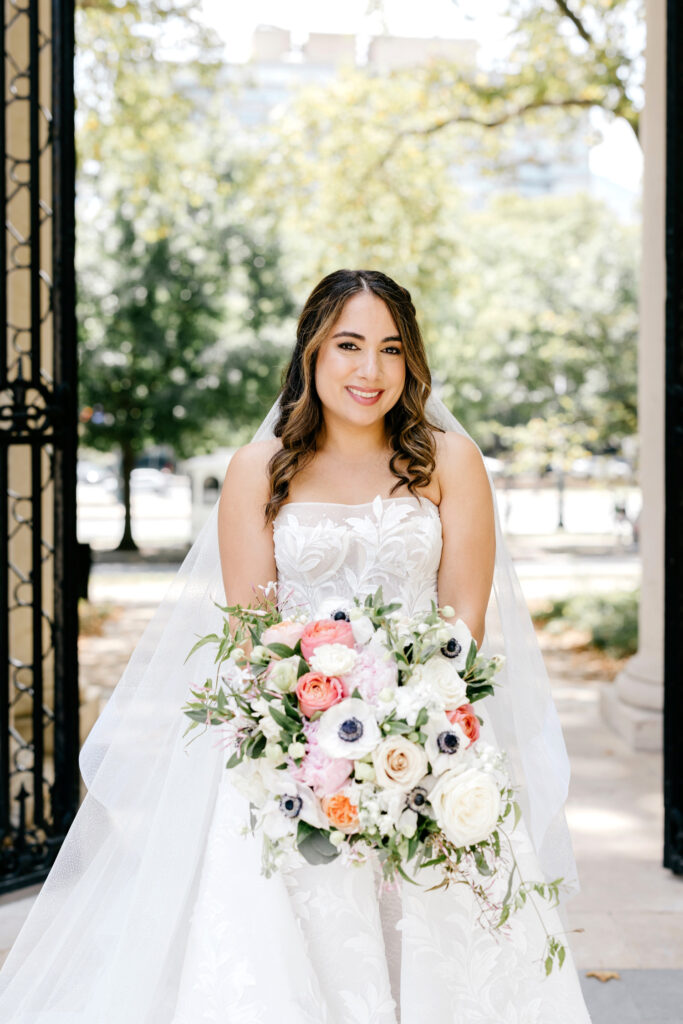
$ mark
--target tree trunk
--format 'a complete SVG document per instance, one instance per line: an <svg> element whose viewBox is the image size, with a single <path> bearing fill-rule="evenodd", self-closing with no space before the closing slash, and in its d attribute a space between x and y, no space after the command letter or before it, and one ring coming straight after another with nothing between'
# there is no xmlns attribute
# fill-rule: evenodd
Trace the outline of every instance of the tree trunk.
<svg viewBox="0 0 683 1024"><path fill-rule="evenodd" d="M116 550L121 551L137 551L138 547L133 539L131 525L131 474L134 467L134 451L130 442L124 441L121 448L122 456L121 465L123 492L124 516L124 530L122 538Z"/></svg>

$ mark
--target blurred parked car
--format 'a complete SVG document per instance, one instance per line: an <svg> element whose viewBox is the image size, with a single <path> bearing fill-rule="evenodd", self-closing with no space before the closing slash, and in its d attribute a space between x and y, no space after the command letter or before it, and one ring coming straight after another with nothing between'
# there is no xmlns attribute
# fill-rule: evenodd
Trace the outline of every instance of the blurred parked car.
<svg viewBox="0 0 683 1024"><path fill-rule="evenodd" d="M111 468L88 460L78 460L77 465L77 484L96 485L110 491L115 491L118 485L116 475Z"/></svg>

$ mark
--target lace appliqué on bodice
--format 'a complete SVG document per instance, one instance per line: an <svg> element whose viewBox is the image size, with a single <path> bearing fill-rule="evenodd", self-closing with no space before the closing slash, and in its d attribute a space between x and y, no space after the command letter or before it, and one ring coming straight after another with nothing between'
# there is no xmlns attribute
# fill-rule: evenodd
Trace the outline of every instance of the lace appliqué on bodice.
<svg viewBox="0 0 683 1024"><path fill-rule="evenodd" d="M437 601L436 582L442 547L441 523L438 508L429 500L408 495L383 500L379 495L372 502L356 505L308 502L294 502L282 506L274 524L274 542L281 610L286 613L302 610L314 615L328 601L347 600L372 594L382 585L384 599L400 601L407 613L429 609L431 600Z"/></svg>

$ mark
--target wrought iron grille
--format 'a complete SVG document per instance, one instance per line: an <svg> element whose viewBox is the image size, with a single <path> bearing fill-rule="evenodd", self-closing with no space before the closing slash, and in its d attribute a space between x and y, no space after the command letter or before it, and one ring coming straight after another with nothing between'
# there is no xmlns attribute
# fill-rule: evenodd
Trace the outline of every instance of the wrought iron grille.
<svg viewBox="0 0 683 1024"><path fill-rule="evenodd" d="M73 3L45 0L3 0L0 135L3 172L0 183L5 229L0 247L0 431L0 536L3 546L0 563L0 893L38 882L46 876L78 807L78 751L77 598L73 580L77 554L75 497L77 426L74 268Z"/></svg>

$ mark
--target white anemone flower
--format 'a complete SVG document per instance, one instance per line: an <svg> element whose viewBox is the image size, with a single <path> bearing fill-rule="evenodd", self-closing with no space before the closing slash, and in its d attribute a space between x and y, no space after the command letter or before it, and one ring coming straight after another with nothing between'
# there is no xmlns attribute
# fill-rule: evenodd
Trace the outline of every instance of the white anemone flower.
<svg viewBox="0 0 683 1024"><path fill-rule="evenodd" d="M332 706L321 714L317 736L317 742L324 753L333 758L341 757L351 759L359 759L372 752L382 737L372 707L362 699L349 697Z"/></svg>
<svg viewBox="0 0 683 1024"><path fill-rule="evenodd" d="M435 776L447 770L463 770L471 762L467 752L469 740L461 726L457 723L452 723L444 712L439 714L431 715L423 729L427 736L425 743L425 750Z"/></svg>
<svg viewBox="0 0 683 1024"><path fill-rule="evenodd" d="M446 623L449 633L449 637L441 648L442 655L448 658L455 669L459 671L465 670L467 657L473 637L466 623L460 618L454 623Z"/></svg>

